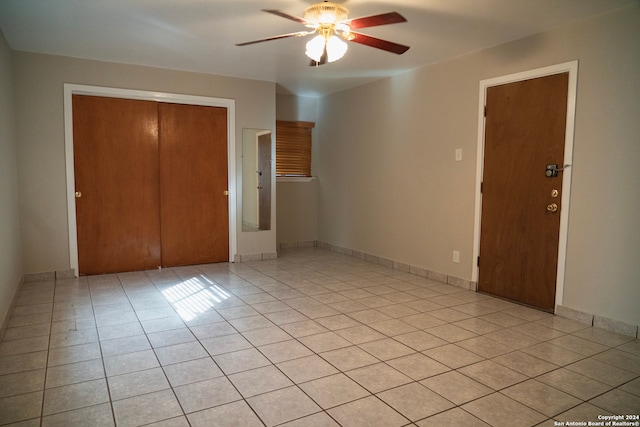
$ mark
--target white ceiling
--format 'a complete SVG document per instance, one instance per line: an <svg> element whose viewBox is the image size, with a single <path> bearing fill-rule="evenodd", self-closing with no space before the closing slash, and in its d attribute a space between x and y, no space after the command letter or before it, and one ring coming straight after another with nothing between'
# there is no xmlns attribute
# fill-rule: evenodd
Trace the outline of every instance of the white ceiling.
<svg viewBox="0 0 640 427"><path fill-rule="evenodd" d="M397 55L351 42L346 56L338 62L311 68L303 50L308 38L289 38L237 48L236 43L304 30L303 25L260 10L277 9L295 16L302 16L304 9L315 1L307 0L0 0L0 27L10 47L18 50L247 78L277 82L279 91L311 96L326 94L523 37L620 8L639 0L336 0L350 10L350 19L397 10L408 22L358 30L368 35L411 46L405 54Z"/></svg>

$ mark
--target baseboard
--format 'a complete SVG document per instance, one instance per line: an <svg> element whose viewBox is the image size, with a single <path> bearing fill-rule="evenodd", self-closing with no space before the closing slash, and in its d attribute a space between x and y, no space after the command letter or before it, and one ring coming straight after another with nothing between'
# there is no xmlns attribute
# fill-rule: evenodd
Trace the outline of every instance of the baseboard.
<svg viewBox="0 0 640 427"><path fill-rule="evenodd" d="M364 261L420 276L438 282L455 286L467 290L477 291L477 283L471 281L418 267L359 251L342 247L319 241L303 242L279 243L279 249L286 249L306 247L319 247L334 252L364 260Z"/></svg>
<svg viewBox="0 0 640 427"><path fill-rule="evenodd" d="M23 282L26 283L38 282L71 279L75 278L76 274L74 269L68 269L66 270L58 270L50 272L36 273L28 273L23 275Z"/></svg>
<svg viewBox="0 0 640 427"><path fill-rule="evenodd" d="M311 246L318 247L349 256L355 257L366 261L420 276L435 281L448 284L473 291L477 291L477 282L470 281L408 264L386 259L381 257L319 241L314 242L286 243L279 244L279 249L285 249L305 247ZM619 334L633 337L640 338L640 325L635 325L593 314L580 311L569 307L557 305L554 312L555 315Z"/></svg>
<svg viewBox="0 0 640 427"><path fill-rule="evenodd" d="M277 259L277 252L264 252L266 253L250 254L235 254L235 262L244 262L257 261L270 260Z"/></svg>
<svg viewBox="0 0 640 427"><path fill-rule="evenodd" d="M28 273L23 275L14 293L10 307L0 327L0 342L3 338L5 333L18 296L20 290L25 283L48 282L58 280L72 279L76 277L75 269L69 269L65 270L39 273Z"/></svg>
<svg viewBox="0 0 640 427"><path fill-rule="evenodd" d="M55 281L55 271L51 271L53 272L33 273L23 274L23 282L26 283L38 282L51 281Z"/></svg>
<svg viewBox="0 0 640 427"><path fill-rule="evenodd" d="M584 324L602 329L619 334L637 338L639 337L640 325L635 325L613 319L608 318L594 314L584 312L568 307L560 305L557 305L555 309L555 314L558 316L579 322Z"/></svg>
<svg viewBox="0 0 640 427"><path fill-rule="evenodd" d="M278 246L278 250L288 249L299 248L312 247L316 247L317 245L317 241L303 241L301 242L293 242L279 243Z"/></svg>
<svg viewBox="0 0 640 427"><path fill-rule="evenodd" d="M73 279L77 277L77 275L74 269L69 269L65 270L60 270L55 272L56 281L57 280Z"/></svg>

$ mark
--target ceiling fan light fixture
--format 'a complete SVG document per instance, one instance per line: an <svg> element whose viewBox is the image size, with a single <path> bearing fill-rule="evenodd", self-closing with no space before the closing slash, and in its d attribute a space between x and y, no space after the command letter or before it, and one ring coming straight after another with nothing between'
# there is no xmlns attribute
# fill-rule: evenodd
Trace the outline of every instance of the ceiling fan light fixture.
<svg viewBox="0 0 640 427"><path fill-rule="evenodd" d="M397 12L391 12L359 18L349 19L347 9L341 5L327 1L313 4L305 9L304 18L296 17L280 10L264 9L262 11L305 25L309 30L279 35L237 44L237 46L244 46L278 39L316 35L306 45L305 53L312 61L310 65L316 66L341 59L347 53L349 41L397 54L401 54L407 51L410 47L380 39L357 32L351 32L352 28L356 30L371 27L406 22L405 18Z"/></svg>

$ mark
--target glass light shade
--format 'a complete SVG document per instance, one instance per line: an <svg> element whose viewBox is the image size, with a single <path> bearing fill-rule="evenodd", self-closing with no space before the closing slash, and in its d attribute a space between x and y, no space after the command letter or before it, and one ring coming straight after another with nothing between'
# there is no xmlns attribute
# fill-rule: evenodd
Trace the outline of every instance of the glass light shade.
<svg viewBox="0 0 640 427"><path fill-rule="evenodd" d="M333 62L342 58L345 54L348 48L348 44L335 35L334 35L328 39L326 44L327 52L327 58L328 62Z"/></svg>
<svg viewBox="0 0 640 427"><path fill-rule="evenodd" d="M305 54L311 59L317 62L319 62L324 52L325 44L325 38L321 35L317 35L306 44L306 50Z"/></svg>

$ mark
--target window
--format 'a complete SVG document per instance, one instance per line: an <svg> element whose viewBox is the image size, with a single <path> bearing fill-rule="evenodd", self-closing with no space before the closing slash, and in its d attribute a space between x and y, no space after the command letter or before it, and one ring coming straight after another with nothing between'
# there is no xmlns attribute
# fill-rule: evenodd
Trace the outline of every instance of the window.
<svg viewBox="0 0 640 427"><path fill-rule="evenodd" d="M286 121L276 121L276 176L283 177L287 176L306 177L311 177L311 152L312 130L316 123L298 121L294 122Z"/></svg>

